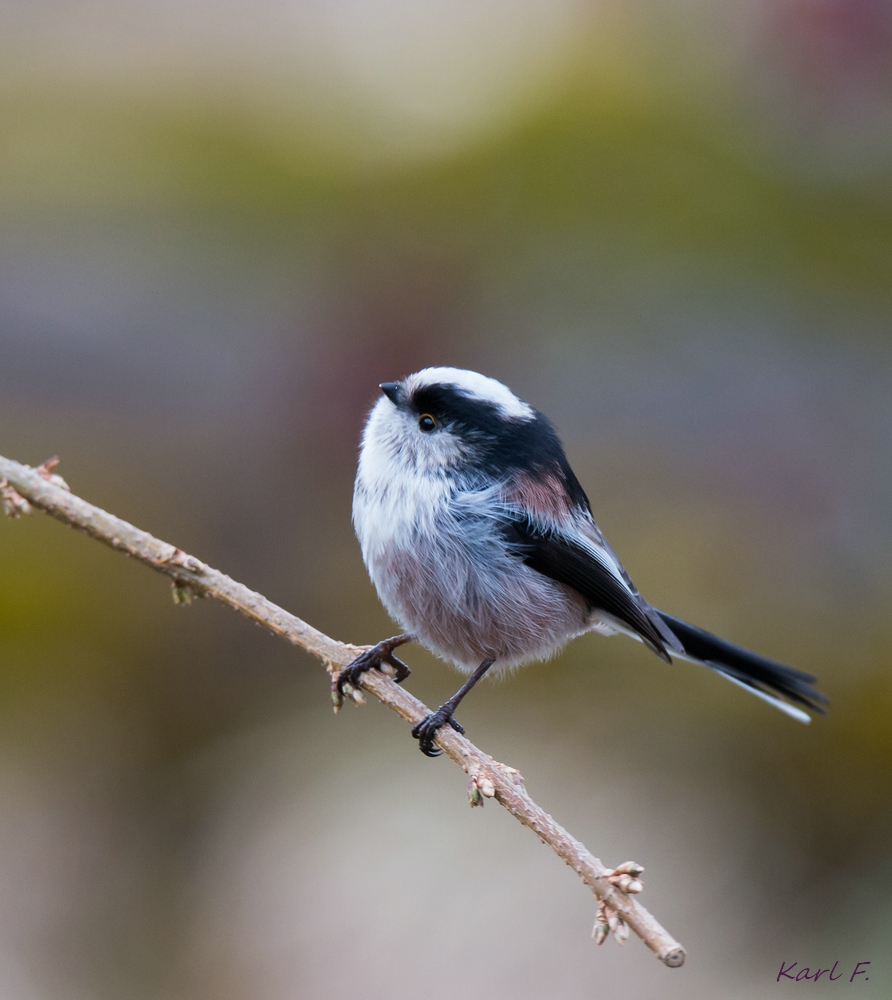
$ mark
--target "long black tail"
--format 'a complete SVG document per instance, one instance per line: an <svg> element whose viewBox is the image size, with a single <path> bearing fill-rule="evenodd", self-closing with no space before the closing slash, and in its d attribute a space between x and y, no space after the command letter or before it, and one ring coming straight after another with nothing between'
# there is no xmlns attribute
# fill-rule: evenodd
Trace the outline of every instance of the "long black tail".
<svg viewBox="0 0 892 1000"><path fill-rule="evenodd" d="M661 618L681 642L688 657L722 674L802 721L809 721L807 716L779 699L778 695L819 714L826 714L821 704L827 704L828 698L812 686L817 682L814 676L767 659L658 610Z"/></svg>

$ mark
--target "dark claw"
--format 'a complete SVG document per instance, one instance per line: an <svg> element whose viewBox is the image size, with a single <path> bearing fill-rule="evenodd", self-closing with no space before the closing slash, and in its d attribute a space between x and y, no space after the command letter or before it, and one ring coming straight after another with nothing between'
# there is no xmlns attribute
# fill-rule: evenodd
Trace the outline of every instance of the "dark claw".
<svg viewBox="0 0 892 1000"><path fill-rule="evenodd" d="M393 678L395 682L400 683L410 675L411 671L409 667L395 656L391 654L384 658L389 665L394 668L395 672Z"/></svg>
<svg viewBox="0 0 892 1000"><path fill-rule="evenodd" d="M427 757L438 757L444 752L438 747L433 742L438 730L448 723L457 732L464 734L464 729L453 717L445 706L442 706L428 715L412 729L411 733L413 737L419 740L419 748Z"/></svg>
<svg viewBox="0 0 892 1000"><path fill-rule="evenodd" d="M340 671L336 681L336 688L339 695L344 696L344 686L348 683L355 688L359 687L360 678L366 671L379 667L381 660L381 655L375 655L376 651L374 647L359 656L351 664Z"/></svg>
<svg viewBox="0 0 892 1000"><path fill-rule="evenodd" d="M344 697L344 686L348 683L355 688L359 687L362 674L372 669L379 669L382 662L387 662L394 670L394 680L401 682L407 678L411 672L409 668L393 654L393 640L385 640L359 655L353 662L339 672L335 685L338 695Z"/></svg>

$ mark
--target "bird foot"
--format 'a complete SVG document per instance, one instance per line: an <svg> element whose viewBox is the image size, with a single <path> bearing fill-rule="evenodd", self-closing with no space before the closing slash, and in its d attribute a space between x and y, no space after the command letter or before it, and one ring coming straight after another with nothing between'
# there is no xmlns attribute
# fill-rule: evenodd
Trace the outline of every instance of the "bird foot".
<svg viewBox="0 0 892 1000"><path fill-rule="evenodd" d="M384 640L362 652L355 660L336 675L332 683L332 699L337 713L346 694L360 703L364 700L359 692L362 675L373 668L388 673L398 684L406 679L411 672L408 666L401 661L393 654L393 650L399 646L412 640L413 636L406 634Z"/></svg>
<svg viewBox="0 0 892 1000"><path fill-rule="evenodd" d="M441 706L435 711L428 715L412 729L411 735L419 741L419 748L427 757L439 757L444 751L435 745L433 741L439 729L448 724L457 732L463 735L465 731L463 726L452 717L450 705L446 704Z"/></svg>

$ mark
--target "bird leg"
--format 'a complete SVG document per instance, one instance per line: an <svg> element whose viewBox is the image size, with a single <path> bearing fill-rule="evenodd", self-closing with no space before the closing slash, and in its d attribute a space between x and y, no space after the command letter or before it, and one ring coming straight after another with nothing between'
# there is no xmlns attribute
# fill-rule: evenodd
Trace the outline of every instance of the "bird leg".
<svg viewBox="0 0 892 1000"><path fill-rule="evenodd" d="M460 734L464 734L464 728L454 719L452 714L464 697L483 676L494 663L495 659L486 659L474 672L456 693L436 710L428 715L412 729L412 736L419 740L419 748L426 756L433 757L441 755L443 751L434 745L433 741L438 730L447 723Z"/></svg>
<svg viewBox="0 0 892 1000"><path fill-rule="evenodd" d="M393 668L393 679L399 683L406 679L411 672L407 665L393 655L393 650L399 646L415 640L415 636L409 632L383 640L359 655L354 661L339 672L333 683L333 691L338 699L343 698L345 684L356 688L360 686L362 674L371 669L379 669L383 661ZM336 704L340 704L339 699Z"/></svg>

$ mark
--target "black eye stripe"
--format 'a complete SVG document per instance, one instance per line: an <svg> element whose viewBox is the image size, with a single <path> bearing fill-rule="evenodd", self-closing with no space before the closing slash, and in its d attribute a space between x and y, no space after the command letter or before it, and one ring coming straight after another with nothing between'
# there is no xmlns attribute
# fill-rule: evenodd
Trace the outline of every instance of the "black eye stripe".
<svg viewBox="0 0 892 1000"><path fill-rule="evenodd" d="M469 430L478 429L497 434L499 426L505 422L495 403L467 395L454 385L438 383L434 385L420 387L412 394L411 405L420 416L432 416L439 424L454 424Z"/></svg>
<svg viewBox="0 0 892 1000"><path fill-rule="evenodd" d="M589 507L585 493L568 464L558 435L546 417L534 410L530 419L506 418L494 402L467 395L454 385L445 382L420 387L411 393L408 402L410 409L421 418L429 416L436 421L436 427L453 434L473 446L476 471L496 477L504 477L519 472L544 470L558 477L574 505L584 510Z"/></svg>

